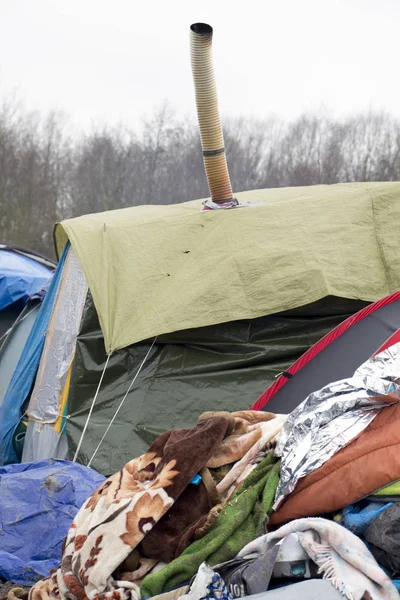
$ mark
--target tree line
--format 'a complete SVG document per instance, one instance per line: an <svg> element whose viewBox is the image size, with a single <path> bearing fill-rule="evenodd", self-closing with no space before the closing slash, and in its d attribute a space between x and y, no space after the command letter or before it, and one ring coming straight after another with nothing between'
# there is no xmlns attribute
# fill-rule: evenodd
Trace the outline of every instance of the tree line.
<svg viewBox="0 0 400 600"><path fill-rule="evenodd" d="M70 135L68 120L56 112L45 115L28 112L11 102L5 102L0 108L0 241L22 245L52 257L53 253L52 231L54 223L62 219L87 213L143 204L170 204L208 196L208 187L204 171L197 124L175 115L166 104L145 121L139 131L126 127L98 128L81 135ZM387 181L400 180L400 120L385 113L369 113L338 119L322 114L306 114L290 121L273 118L257 120L243 118L224 121L225 144L232 183L235 192L260 188L358 181Z"/></svg>

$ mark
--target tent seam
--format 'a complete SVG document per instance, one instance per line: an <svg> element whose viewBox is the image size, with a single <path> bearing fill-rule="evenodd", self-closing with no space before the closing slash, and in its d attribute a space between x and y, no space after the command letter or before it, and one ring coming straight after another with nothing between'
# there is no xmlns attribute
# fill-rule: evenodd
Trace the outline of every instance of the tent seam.
<svg viewBox="0 0 400 600"><path fill-rule="evenodd" d="M394 292L393 288L389 270L387 265L385 253L382 245L380 236L378 233L378 227L376 215L375 204L370 190L368 186L366 186L366 190L369 196L371 203L371 207L373 222L374 233L378 248L382 264L384 270L388 288L388 293Z"/></svg>

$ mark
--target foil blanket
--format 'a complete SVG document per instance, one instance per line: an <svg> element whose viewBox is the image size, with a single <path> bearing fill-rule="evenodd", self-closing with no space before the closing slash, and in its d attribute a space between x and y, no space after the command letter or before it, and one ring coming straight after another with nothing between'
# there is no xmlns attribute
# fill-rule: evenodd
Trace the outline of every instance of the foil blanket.
<svg viewBox="0 0 400 600"><path fill-rule="evenodd" d="M282 428L276 453L281 459L281 478L276 492L274 509L277 510L286 496L293 491L299 479L314 471L361 433L377 415L381 409L400 400L400 343L397 343L367 361L357 369L353 377L332 383L309 395L288 417Z"/></svg>

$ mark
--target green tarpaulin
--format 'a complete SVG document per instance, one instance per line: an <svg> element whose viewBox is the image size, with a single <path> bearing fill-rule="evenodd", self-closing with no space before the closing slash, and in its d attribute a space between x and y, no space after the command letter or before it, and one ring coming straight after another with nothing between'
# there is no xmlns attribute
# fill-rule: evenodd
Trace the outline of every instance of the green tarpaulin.
<svg viewBox="0 0 400 600"><path fill-rule="evenodd" d="M361 183L260 190L235 194L240 201L262 205L231 210L201 211L200 201L168 206L142 206L85 216L65 221L56 230L57 245L60 249L68 236L85 273L97 309L107 351L113 351L156 336L181 330L246 319L252 319L301 306L328 296L374 301L400 288L400 261L398 236L400 221L400 182Z"/></svg>
<svg viewBox="0 0 400 600"><path fill-rule="evenodd" d="M143 453L158 434L168 429L194 426L201 412L212 410L226 410L247 409L274 379L313 344L345 318L365 305L360 302L328 298L322 301L290 312L249 321L241 321L187 331L160 337L102 445L92 465L97 470L107 475L116 472L130 459ZM71 459L75 450L106 359L102 335L92 301L89 294L77 345L68 403L67 430ZM114 353L110 360L80 453L80 461L87 464L149 348L147 341Z"/></svg>

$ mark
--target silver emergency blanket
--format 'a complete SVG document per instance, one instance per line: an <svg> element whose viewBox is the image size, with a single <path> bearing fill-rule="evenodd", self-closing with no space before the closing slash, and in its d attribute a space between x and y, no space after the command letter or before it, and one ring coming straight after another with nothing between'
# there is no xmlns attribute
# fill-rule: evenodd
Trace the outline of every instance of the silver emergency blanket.
<svg viewBox="0 0 400 600"><path fill-rule="evenodd" d="M282 428L276 453L281 459L281 478L276 492L274 510L278 508L286 496L293 491L299 479L309 474L318 468L361 433L377 415L381 409L400 400L400 343L397 343L370 359L357 369L353 377L330 384L311 394L289 415Z"/></svg>

